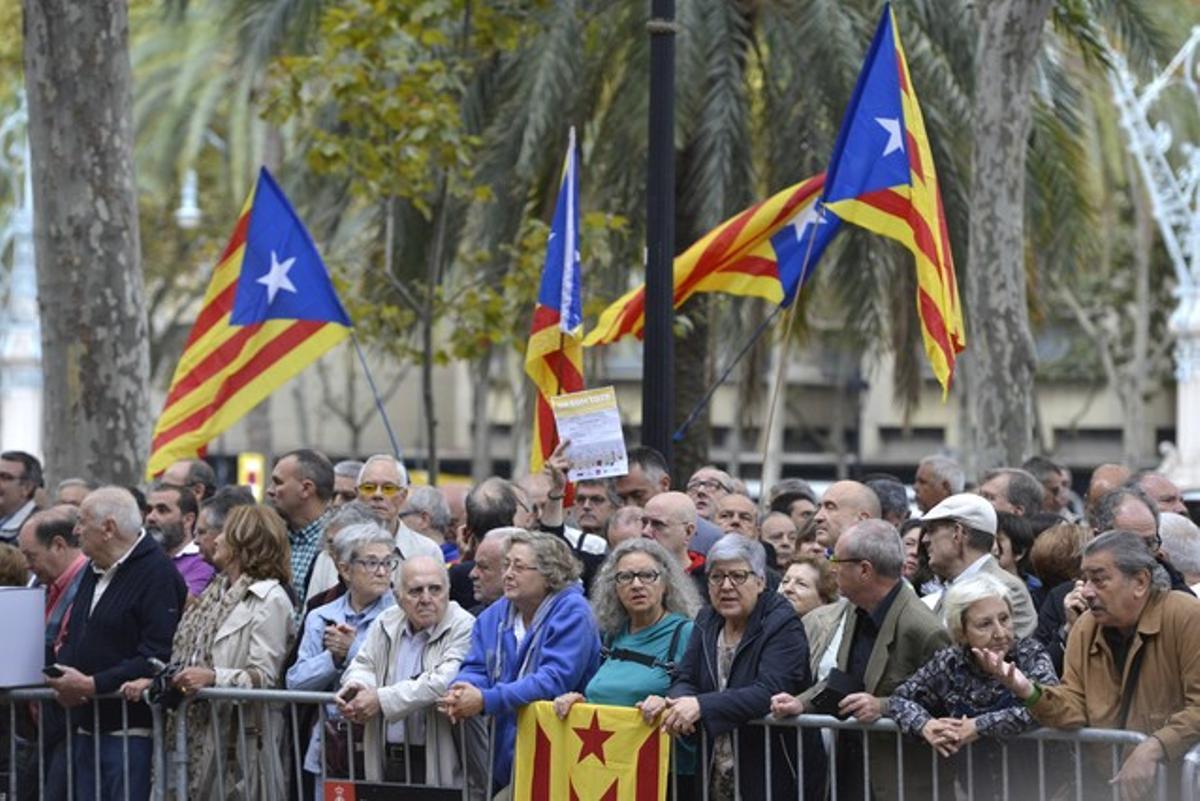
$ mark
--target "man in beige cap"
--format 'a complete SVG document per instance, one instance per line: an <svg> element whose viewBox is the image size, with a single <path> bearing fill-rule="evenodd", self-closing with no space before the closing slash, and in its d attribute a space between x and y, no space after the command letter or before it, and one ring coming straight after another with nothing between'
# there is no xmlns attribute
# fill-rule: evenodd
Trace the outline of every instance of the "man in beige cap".
<svg viewBox="0 0 1200 801"><path fill-rule="evenodd" d="M996 510L986 499L971 493L960 493L944 499L922 517L921 524L927 540L930 567L945 583L947 589L956 582L980 573L990 574L1005 584L1013 618L1014 629L1018 637L1029 637L1037 627L1037 616L1029 591L1021 579L1005 571L991 554L997 528ZM934 613L941 617L943 593L932 606Z"/></svg>

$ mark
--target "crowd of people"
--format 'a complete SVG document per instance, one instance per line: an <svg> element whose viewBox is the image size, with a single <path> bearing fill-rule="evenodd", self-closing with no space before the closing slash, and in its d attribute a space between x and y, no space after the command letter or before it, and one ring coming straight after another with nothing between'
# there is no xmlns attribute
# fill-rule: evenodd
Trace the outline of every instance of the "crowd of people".
<svg viewBox="0 0 1200 801"><path fill-rule="evenodd" d="M507 798L512 783L517 712L534 701L549 701L562 718L580 702L633 707L673 739L671 772L680 798L711 797L899 798L927 798L956 785L980 799L1037 790L1030 742L1013 738L1036 727L1126 729L1146 736L1119 756L1090 755L1082 772L1085 798L1116 785L1127 800L1147 797L1161 767L1177 782L1179 762L1200 733L1200 532L1167 477L1110 464L1095 469L1083 498L1073 498L1067 470L1045 458L986 472L972 485L954 460L941 454L921 460L911 487L885 473L831 483L819 496L803 479L787 478L754 499L741 482L712 465L675 484L660 453L635 446L626 476L568 484L562 447L536 476L486 479L473 486L411 487L404 465L387 454L336 463L306 448L277 458L261 505L246 487L219 486L204 460L177 461L147 491L64 480L47 501L39 461L24 452L0 453L0 584L45 588L45 678L57 701L13 715L18 798L68 798L148 798L152 781L151 703L184 718L190 739L186 779L190 798L324 797L323 778L354 774L372 781L466 788L473 799ZM253 702L240 708L189 697L208 687L333 692L323 712L284 719L280 706ZM866 724L891 718L906 739L900 750L891 734L761 725L761 721L824 713ZM300 782L291 782L289 727L304 744ZM1050 791L1076 775L1048 755Z"/></svg>

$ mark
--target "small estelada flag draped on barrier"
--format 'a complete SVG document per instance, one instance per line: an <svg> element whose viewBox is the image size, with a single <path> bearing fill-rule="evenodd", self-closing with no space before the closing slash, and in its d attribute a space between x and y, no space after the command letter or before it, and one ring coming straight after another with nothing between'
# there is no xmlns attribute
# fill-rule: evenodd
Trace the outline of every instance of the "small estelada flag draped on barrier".
<svg viewBox="0 0 1200 801"><path fill-rule="evenodd" d="M233 234L219 260L171 382L166 401L154 431L147 475L151 479L179 459L200 457L206 445L284 383L349 335L352 322L341 304L313 240L278 185L264 167L241 212Z"/></svg>
<svg viewBox="0 0 1200 801"><path fill-rule="evenodd" d="M514 768L513 801L664 801L668 784L669 738L656 726L648 726L636 708L576 703L564 721L557 718L551 702L542 701L528 705L519 714Z"/></svg>

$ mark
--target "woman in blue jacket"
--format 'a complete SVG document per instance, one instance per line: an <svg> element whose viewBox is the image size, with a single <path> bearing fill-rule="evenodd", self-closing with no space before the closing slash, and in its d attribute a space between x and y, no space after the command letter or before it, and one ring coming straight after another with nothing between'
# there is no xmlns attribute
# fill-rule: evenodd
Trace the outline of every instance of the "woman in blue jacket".
<svg viewBox="0 0 1200 801"><path fill-rule="evenodd" d="M516 732L516 713L520 707L537 700L552 700L563 693L583 690L600 663L600 643L596 623L578 582L580 568L566 543L552 535L540 532L518 532L511 536L503 561L503 597L482 612L473 629L471 647L460 672L439 706L455 723L481 714L492 717L495 727L494 752L492 767L492 792L510 783Z"/></svg>
<svg viewBox="0 0 1200 801"><path fill-rule="evenodd" d="M676 736L692 734L701 723L707 736L710 799L733 799L735 778L742 798L766 798L766 758L763 729L745 725L769 715L771 695L786 688L799 692L811 684L807 641L802 624L790 604L780 593L766 591L766 554L760 543L738 534L727 534L711 547L706 562L711 607L701 611L668 700L653 696L643 701L642 710L648 719L662 714L662 728ZM795 730L781 727L771 728L771 793L774 798L796 798L799 771ZM825 759L816 729L804 732L805 799L816 801L822 796Z"/></svg>

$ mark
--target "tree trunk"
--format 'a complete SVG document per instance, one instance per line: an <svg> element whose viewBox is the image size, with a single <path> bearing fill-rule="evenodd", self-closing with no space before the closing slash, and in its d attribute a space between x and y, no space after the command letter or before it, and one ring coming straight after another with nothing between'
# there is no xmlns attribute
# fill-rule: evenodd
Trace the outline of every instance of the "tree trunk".
<svg viewBox="0 0 1200 801"><path fill-rule="evenodd" d="M1134 265L1133 354L1126 367L1128 390L1119 394L1123 415L1123 463L1132 467L1142 467L1153 463L1154 455L1147 449L1145 402L1151 380L1150 330L1152 310L1152 299L1150 282L1152 250L1155 236L1155 224L1152 211L1134 164L1129 163L1127 168L1130 176L1130 190L1134 213L1134 240L1133 257Z"/></svg>
<svg viewBox="0 0 1200 801"><path fill-rule="evenodd" d="M979 29L975 66L970 241L966 277L965 316L970 329L963 366L967 381L969 419L966 427L969 446L964 451L974 462L968 467L974 472L1004 464L1020 464L1030 453L1033 423L1032 398L1036 358L1026 302L1024 213L1026 148L1031 121L1030 88L1042 31L1051 0L991 0L976 5Z"/></svg>
<svg viewBox="0 0 1200 801"><path fill-rule="evenodd" d="M118 1L24 0L24 64L28 101L44 384L44 453L48 482L78 474L102 482L130 484L141 482L150 444L148 331L140 259L138 215L133 157L132 99L127 4Z"/></svg>

